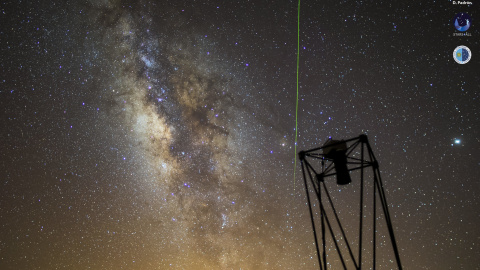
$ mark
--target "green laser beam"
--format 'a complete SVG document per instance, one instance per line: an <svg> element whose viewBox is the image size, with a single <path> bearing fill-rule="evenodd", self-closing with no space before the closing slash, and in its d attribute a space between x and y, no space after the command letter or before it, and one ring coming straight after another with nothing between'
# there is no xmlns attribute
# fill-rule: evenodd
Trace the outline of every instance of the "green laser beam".
<svg viewBox="0 0 480 270"><path fill-rule="evenodd" d="M297 151L298 129L298 112L299 90L299 73L300 51L300 0L298 0L298 4L297 25L297 59L296 80L296 103L295 124L295 141L294 152L295 150L294 157L294 194L295 192L296 182L296 178L297 156Z"/></svg>

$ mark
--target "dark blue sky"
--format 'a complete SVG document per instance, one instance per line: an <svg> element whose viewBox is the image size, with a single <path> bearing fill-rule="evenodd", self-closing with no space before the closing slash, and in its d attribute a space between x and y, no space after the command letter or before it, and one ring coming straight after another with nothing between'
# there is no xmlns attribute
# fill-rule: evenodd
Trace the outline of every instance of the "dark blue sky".
<svg viewBox="0 0 480 270"><path fill-rule="evenodd" d="M1 3L0 57L0 102L2 109L2 143L0 147L0 227L0 269L318 269L301 175L294 180L297 35L297 1L186 1L86 1L71 3L58 2L6 1ZM443 1L393 3L385 1L302 1L300 17L300 61L299 72L298 151L321 146L328 138L345 139L367 133L380 166L404 269L473 269L479 265L478 173L480 164L479 105L479 49L476 7ZM467 36L458 36L451 19L459 12L467 12L473 19ZM466 64L457 64L451 54L460 44L469 47L473 58ZM386 257L378 260L382 269L392 267L387 239L378 246ZM353 217L354 200L345 199L345 218ZM346 222L353 233L356 221ZM332 260L332 269L340 267L338 261Z"/></svg>

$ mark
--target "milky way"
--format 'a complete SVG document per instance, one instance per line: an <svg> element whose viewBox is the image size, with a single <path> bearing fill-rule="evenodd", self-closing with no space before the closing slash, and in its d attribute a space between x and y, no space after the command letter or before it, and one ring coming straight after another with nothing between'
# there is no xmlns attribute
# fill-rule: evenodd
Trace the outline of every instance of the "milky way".
<svg viewBox="0 0 480 270"><path fill-rule="evenodd" d="M0 226L0 269L318 269L311 224L299 166L294 180L297 33L300 37L298 151L321 146L328 138L345 139L367 133L380 166L404 269L473 269L479 265L478 195L479 127L478 31L473 6L444 3L393 3L381 1L304 1L301 5L300 34L297 30L297 1L88 1L36 3L32 1L8 1L0 4L4 21L0 34L1 63L0 100L2 111ZM345 208L339 210L350 239L356 240L358 183L352 173L352 185L341 187L330 185L335 201ZM377 267L384 269L396 268L384 227L379 227ZM467 36L457 36L451 20L458 12L468 12L473 21ZM467 65L457 64L452 57L453 49L460 45L469 46L473 56ZM342 269L339 260L333 256L329 269Z"/></svg>
<svg viewBox="0 0 480 270"><path fill-rule="evenodd" d="M161 235L162 243L157 251L161 258L161 265L178 265L182 267L221 268L253 265L245 259L252 255L245 252L256 249L247 245L243 239L253 232L248 231L257 225L250 221L252 212L245 197L254 194L250 185L244 181L247 176L241 165L252 159L247 154L252 146L241 132L242 118L235 117L248 113L236 104L238 97L231 92L235 90L235 79L222 59L205 50L212 43L207 36L183 30L183 18L169 18L163 26L154 22L153 14L139 17L144 11L129 12L122 4L92 6L92 20L104 24L100 31L92 33L95 45L102 38L102 47L99 51L111 65L98 77L111 77L99 83L106 92L101 94L107 102L113 102L108 113L109 120L117 121L127 131L131 148L141 161L138 169L149 172L150 177L134 180L156 191L147 198L150 207L160 210L144 214L162 218L161 227L155 226L149 230L156 235ZM177 28L174 33L159 35L151 32L168 32L168 28ZM259 262L266 260L265 254L260 256Z"/></svg>

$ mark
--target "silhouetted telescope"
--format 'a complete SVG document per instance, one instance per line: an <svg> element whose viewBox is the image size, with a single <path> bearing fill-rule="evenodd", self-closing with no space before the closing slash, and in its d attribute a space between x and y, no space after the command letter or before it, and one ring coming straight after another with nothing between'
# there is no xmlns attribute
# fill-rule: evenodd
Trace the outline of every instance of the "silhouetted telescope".
<svg viewBox="0 0 480 270"><path fill-rule="evenodd" d="M398 248L396 242L392 223L388 209L388 205L380 174L379 166L366 135L363 134L357 137L345 140L327 140L322 146L297 153L301 162L302 172L313 231L317 256L320 270L328 269L327 257L337 252L338 257L332 256L329 260L340 260L344 269L354 269L359 270L364 268L363 264L372 259L371 265L366 264L365 268L376 269L377 251L378 242L377 237L378 232L377 227L382 212L388 234L389 234L398 269L402 270ZM336 175L337 179L337 185L347 185L352 182L350 171L357 171L352 176L361 178L347 189L354 192L359 189L358 216L359 220L358 233L354 242L348 240L331 196L329 189L335 189L333 181L323 181L329 177ZM364 208L371 207L370 212L373 228L368 228L368 233L365 229L364 221L368 215L364 214ZM344 205L346 201L341 198L352 193L339 192L334 194L339 200L336 204ZM373 192L365 195L371 195L373 200L364 200L365 187L373 188ZM382 211L377 211L377 201L381 202ZM358 255L355 256L353 246L356 241ZM362 242L364 236L371 238L366 243ZM372 256L368 255L362 255L367 250L371 251ZM371 168L371 173L367 173L366 168ZM322 235L317 235L317 226L319 231ZM325 234L330 232L330 238ZM349 203L348 208L353 209ZM347 219L350 224L352 219ZM343 242L342 246L338 242Z"/></svg>
<svg viewBox="0 0 480 270"><path fill-rule="evenodd" d="M347 165L347 145L345 141L329 140L324 144L323 149L323 153L326 158L333 160L337 178L337 185L346 185L352 182L350 175Z"/></svg>

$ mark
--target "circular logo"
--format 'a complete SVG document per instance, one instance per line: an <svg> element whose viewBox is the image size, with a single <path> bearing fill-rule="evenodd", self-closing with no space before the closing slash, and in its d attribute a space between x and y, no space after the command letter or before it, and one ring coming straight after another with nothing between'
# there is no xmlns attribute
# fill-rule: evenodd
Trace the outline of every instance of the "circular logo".
<svg viewBox="0 0 480 270"><path fill-rule="evenodd" d="M463 32L467 31L470 28L471 24L471 18L468 14L461 12L463 13L459 13L454 17L453 22L454 25L457 30Z"/></svg>
<svg viewBox="0 0 480 270"><path fill-rule="evenodd" d="M471 52L469 48L465 46L462 45L455 48L455 49L453 52L453 57L456 62L460 64L465 64L470 61L471 57Z"/></svg>

